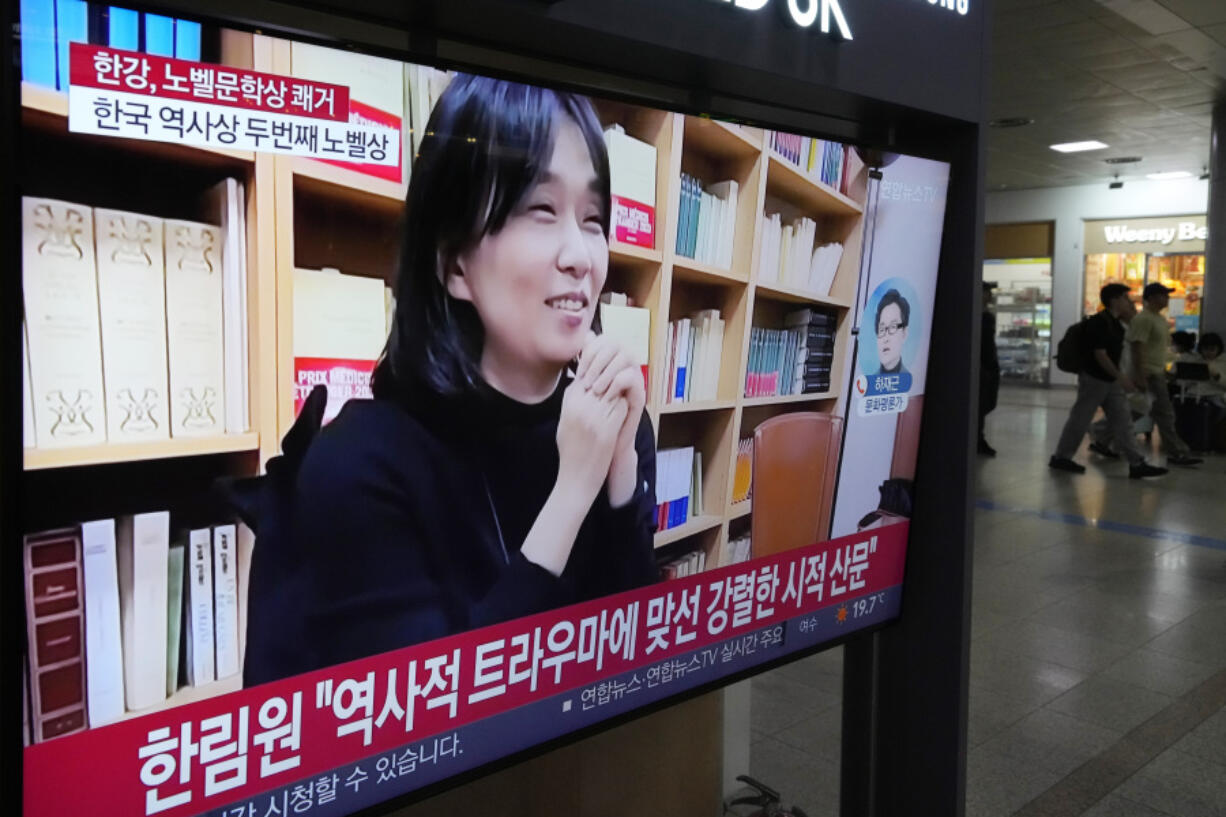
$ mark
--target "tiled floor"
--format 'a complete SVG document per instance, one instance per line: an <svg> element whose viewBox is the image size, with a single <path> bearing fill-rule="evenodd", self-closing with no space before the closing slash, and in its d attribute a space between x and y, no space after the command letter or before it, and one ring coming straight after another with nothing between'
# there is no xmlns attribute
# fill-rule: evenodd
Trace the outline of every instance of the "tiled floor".
<svg viewBox="0 0 1226 817"><path fill-rule="evenodd" d="M988 435L1000 456L980 462L974 481L976 499L967 807L967 817L1195 817L1226 814L1226 456L1213 457L1199 469L1176 469L1165 479L1143 482L1128 480L1126 465L1078 454L1090 466L1086 475L1052 474L1045 466L1073 398L1069 390L1004 389L999 407L989 418ZM836 649L753 679L751 771L815 817L838 814L841 651Z"/></svg>

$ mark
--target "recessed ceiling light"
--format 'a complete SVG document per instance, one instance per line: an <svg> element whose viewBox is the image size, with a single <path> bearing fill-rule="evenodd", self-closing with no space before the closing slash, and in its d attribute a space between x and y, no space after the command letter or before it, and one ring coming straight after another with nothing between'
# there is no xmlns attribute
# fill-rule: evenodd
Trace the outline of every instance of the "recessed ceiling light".
<svg viewBox="0 0 1226 817"><path fill-rule="evenodd" d="M1063 153L1067 153L1106 149L1108 145L1096 140L1083 141L1057 144L1049 146L1052 150Z"/></svg>
<svg viewBox="0 0 1226 817"><path fill-rule="evenodd" d="M1115 165L1118 164L1125 164L1136 163L1142 161L1142 157L1138 156L1124 156L1122 157L1113 157L1102 160L1106 163Z"/></svg>
<svg viewBox="0 0 1226 817"><path fill-rule="evenodd" d="M996 128L1012 128L1025 126L1033 124L1034 120L1026 117L1004 117L996 119L990 121L988 126Z"/></svg>
<svg viewBox="0 0 1226 817"><path fill-rule="evenodd" d="M1187 178L1191 178L1193 174L1187 171L1171 171L1167 172L1160 172L1147 174L1147 178L1153 180L1171 180Z"/></svg>

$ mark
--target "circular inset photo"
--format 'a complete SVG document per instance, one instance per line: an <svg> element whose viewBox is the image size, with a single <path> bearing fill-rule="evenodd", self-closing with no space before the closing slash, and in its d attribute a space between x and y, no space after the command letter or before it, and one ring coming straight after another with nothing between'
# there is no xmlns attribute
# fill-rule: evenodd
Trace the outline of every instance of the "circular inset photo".
<svg viewBox="0 0 1226 817"><path fill-rule="evenodd" d="M859 358L861 371L867 376L908 373L920 346L923 335L923 307L912 284L903 278L890 278L877 286L867 304L861 322L861 340Z"/></svg>

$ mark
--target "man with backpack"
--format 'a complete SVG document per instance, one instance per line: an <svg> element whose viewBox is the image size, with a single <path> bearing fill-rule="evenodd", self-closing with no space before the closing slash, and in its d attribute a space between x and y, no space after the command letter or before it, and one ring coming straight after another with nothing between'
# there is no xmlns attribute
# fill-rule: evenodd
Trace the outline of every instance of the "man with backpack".
<svg viewBox="0 0 1226 817"><path fill-rule="evenodd" d="M1103 408L1117 447L1129 459L1129 478L1137 479L1161 476L1168 470L1147 464L1132 432L1130 415L1125 392L1137 389L1131 379L1119 367L1125 335L1124 325L1136 312L1127 287L1121 284L1109 284L1100 290L1101 311L1070 328L1058 348L1057 363L1061 370L1078 372L1077 397L1066 422L1055 453L1048 462L1051 469L1081 474L1086 468L1072 459L1088 429L1098 408Z"/></svg>

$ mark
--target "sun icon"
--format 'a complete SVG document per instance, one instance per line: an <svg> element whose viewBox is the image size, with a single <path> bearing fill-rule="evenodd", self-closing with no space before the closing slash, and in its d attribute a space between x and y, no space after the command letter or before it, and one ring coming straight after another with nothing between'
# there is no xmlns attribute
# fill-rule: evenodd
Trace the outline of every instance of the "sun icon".
<svg viewBox="0 0 1226 817"><path fill-rule="evenodd" d="M846 622L848 614L848 610L846 606L840 606L837 612L837 621L841 624Z"/></svg>

